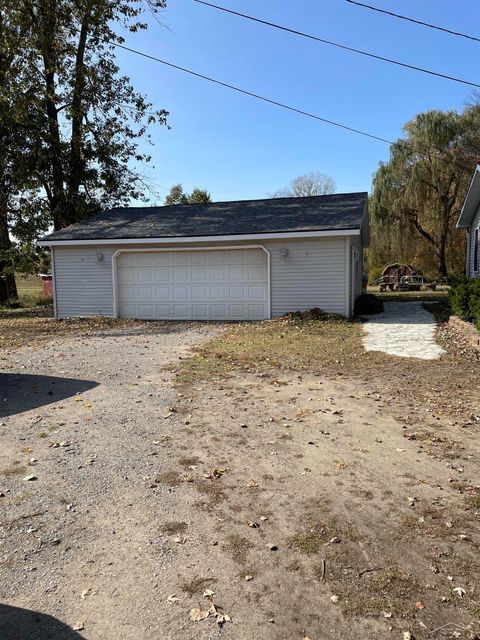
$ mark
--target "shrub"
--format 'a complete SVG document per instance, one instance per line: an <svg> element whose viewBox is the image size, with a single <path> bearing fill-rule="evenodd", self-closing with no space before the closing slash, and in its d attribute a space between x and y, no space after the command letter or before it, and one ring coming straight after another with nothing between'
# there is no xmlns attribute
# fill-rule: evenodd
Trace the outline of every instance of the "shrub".
<svg viewBox="0 0 480 640"><path fill-rule="evenodd" d="M384 306L382 301L373 294L361 294L357 299L355 303L354 310L354 315L367 315L380 313L384 310Z"/></svg>
<svg viewBox="0 0 480 640"><path fill-rule="evenodd" d="M453 313L462 319L466 321L474 323L480 329L480 279L464 279L453 284L450 290L449 296L449 300Z"/></svg>

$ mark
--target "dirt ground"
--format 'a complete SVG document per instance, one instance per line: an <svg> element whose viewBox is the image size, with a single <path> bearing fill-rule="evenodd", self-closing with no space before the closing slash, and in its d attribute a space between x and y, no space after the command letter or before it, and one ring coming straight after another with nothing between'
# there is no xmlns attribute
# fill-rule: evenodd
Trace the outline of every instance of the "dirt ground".
<svg viewBox="0 0 480 640"><path fill-rule="evenodd" d="M339 325L341 353L328 352L326 328L306 330L269 323L229 328L212 325L136 325L124 323L55 329L52 319L43 319L31 334L20 325L17 337L0 323L0 530L0 639L189 640L222 638L236 640L313 640L475 638L480 632L480 492L480 404L478 378L480 359L446 326L437 337L449 350L441 361L423 362L364 354L356 341L362 328ZM277 361L265 351L273 334L296 354L296 341L308 349L299 360ZM258 336L260 344L246 355L238 353L238 345L253 345ZM189 353L192 346L200 350L203 366ZM225 350L234 355L225 365Z"/></svg>

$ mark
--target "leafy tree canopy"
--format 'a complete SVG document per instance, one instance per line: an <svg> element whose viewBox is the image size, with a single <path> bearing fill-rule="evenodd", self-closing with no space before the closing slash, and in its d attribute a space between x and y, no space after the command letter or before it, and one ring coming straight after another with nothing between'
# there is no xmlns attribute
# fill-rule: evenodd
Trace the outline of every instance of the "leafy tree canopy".
<svg viewBox="0 0 480 640"><path fill-rule="evenodd" d="M150 125L166 125L167 111L153 107L134 87L128 77L121 75L115 57L115 44L125 42L122 33L146 29L145 14L149 12L156 14L166 5L165 0L3 0L0 20L0 274L11 270L12 236L21 244L30 245L33 239L49 228L60 229L103 207L126 204L132 199L147 199L151 186L139 168L150 161L149 154L140 149L139 142L150 141Z"/></svg>
<svg viewBox="0 0 480 640"><path fill-rule="evenodd" d="M419 114L404 126L405 137L392 145L389 161L381 163L374 177L370 208L372 228L372 246L370 262L375 265L380 262L400 261L411 263L444 278L463 271L464 257L464 238L462 232L455 228L457 218L465 197L472 173L480 157L480 103L469 105L463 112L433 110Z"/></svg>
<svg viewBox="0 0 480 640"><path fill-rule="evenodd" d="M176 184L171 187L170 191L165 198L164 203L165 205L186 204L194 204L211 203L211 196L206 190L195 187L190 194L183 191L183 188L181 184Z"/></svg>

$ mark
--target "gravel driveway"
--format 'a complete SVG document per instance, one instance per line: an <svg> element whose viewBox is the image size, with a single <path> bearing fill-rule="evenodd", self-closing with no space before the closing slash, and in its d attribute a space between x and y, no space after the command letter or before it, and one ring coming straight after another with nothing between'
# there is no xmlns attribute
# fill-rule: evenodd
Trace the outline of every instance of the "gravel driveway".
<svg viewBox="0 0 480 640"><path fill-rule="evenodd" d="M368 322L365 326L364 346L367 351L380 351L390 355L405 357L411 357L428 360L436 359L446 352L435 342L436 322L433 315L424 309L422 302L385 302L384 307L384 312L373 316L368 316Z"/></svg>
<svg viewBox="0 0 480 640"><path fill-rule="evenodd" d="M56 342L1 353L0 365L0 506L3 515L0 530L0 604L0 639L59 640L81 637L55 618L64 620L81 631L87 619L95 621L89 625L89 638L159 638L158 630L145 628L143 621L157 608L158 566L168 572L171 550L156 530L157 516L176 512L168 487L162 487L153 495L151 474L161 472L169 460L162 433L177 395L163 366L185 355L189 349L217 331L216 326L172 325L153 335L102 335L85 338L63 338ZM129 602L140 603L134 617L129 613ZM32 610L50 613L33 615Z"/></svg>
<svg viewBox="0 0 480 640"><path fill-rule="evenodd" d="M440 362L401 361L428 374L429 402L418 403L398 391L396 378L376 380L375 375L351 376L339 369L326 375L300 367L280 371L254 359L222 374L222 358L210 360L204 346L202 371L183 382L164 366L191 354L188 350L225 327L199 324L132 325L131 330L113 322L108 331L89 326L90 335L80 333L82 323L70 325L45 320L52 331L73 331L77 336L48 334L43 343L23 338L23 346L0 349L0 640L17 640L321 640L400 640L410 633L418 640L430 640L436 628L453 623L466 631L460 638L471 640L479 631L477 621L480 533L478 529L479 447L477 398L456 399L454 410L441 398L442 373L463 382L460 394L478 361L461 356L462 368L445 369L450 353ZM258 339L258 326L252 325L251 340ZM279 340L283 345L285 328L280 324ZM191 371L191 359L180 371Z"/></svg>

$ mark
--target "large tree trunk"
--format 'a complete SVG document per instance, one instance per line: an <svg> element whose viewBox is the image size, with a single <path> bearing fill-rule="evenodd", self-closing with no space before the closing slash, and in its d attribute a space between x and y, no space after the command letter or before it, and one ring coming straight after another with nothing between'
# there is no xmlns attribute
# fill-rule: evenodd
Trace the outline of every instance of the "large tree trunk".
<svg viewBox="0 0 480 640"><path fill-rule="evenodd" d="M0 168L0 305L15 300L18 296L13 270L12 262L8 254L12 246L9 234L7 214L8 214L8 201L6 195L5 181Z"/></svg>
<svg viewBox="0 0 480 640"><path fill-rule="evenodd" d="M62 163L62 149L56 102L56 87L55 76L57 65L55 46L56 30L56 0L41 0L41 9L43 22L39 36L41 40L41 47L44 66L44 74L46 109L48 124L48 157L52 172L52 180L50 188L51 197L49 201L54 224L54 229L59 230L75 221L69 219L66 203L64 179L64 173Z"/></svg>
<svg viewBox="0 0 480 640"><path fill-rule="evenodd" d="M83 118L84 120L83 105L83 97L85 86L85 67L84 62L88 33L90 25L90 14L91 4L89 1L86 6L78 41L75 64L75 81L71 108L72 126L68 182L68 193L67 198L68 208L75 220L77 219L77 198L84 171L82 155Z"/></svg>

